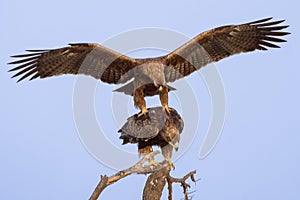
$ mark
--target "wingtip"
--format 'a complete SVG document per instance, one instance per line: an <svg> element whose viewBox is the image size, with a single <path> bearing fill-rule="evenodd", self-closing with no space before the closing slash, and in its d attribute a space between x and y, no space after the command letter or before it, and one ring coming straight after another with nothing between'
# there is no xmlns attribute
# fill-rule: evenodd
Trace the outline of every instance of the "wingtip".
<svg viewBox="0 0 300 200"><path fill-rule="evenodd" d="M263 21L266 22L264 21L269 21L273 19L272 15L271 17L267 17L263 19L257 21Z"/></svg>
<svg viewBox="0 0 300 200"><path fill-rule="evenodd" d="M25 79L27 76L24 75L24 76L18 79L16 83L18 83Z"/></svg>
<svg viewBox="0 0 300 200"><path fill-rule="evenodd" d="M287 20L283 19L282 20L278 20L275 22L279 23L277 24L285 22Z"/></svg>
<svg viewBox="0 0 300 200"><path fill-rule="evenodd" d="M282 23L286 21L286 19L283 19L278 21L280 21L280 23Z"/></svg>
<svg viewBox="0 0 300 200"><path fill-rule="evenodd" d="M271 20L272 18L273 20L273 17L269 17L267 18L262 19L254 21L253 21L249 23L246 24L256 24L266 22Z"/></svg>
<svg viewBox="0 0 300 200"><path fill-rule="evenodd" d="M6 64L9 64L7 65L18 64L16 62L18 61L13 61Z"/></svg>
<svg viewBox="0 0 300 200"><path fill-rule="evenodd" d="M18 64L16 62L18 61L13 61L6 64L11 65Z"/></svg>
<svg viewBox="0 0 300 200"><path fill-rule="evenodd" d="M13 79L17 76L14 75L9 78ZM17 83L21 81L19 78L16 82Z"/></svg>
<svg viewBox="0 0 300 200"><path fill-rule="evenodd" d="M15 60L17 61L12 61L7 63L8 65L19 64L17 63L21 60Z"/></svg>
<svg viewBox="0 0 300 200"><path fill-rule="evenodd" d="M292 33L290 32L281 32L282 35L280 36L284 36L289 35Z"/></svg>
<svg viewBox="0 0 300 200"><path fill-rule="evenodd" d="M272 15L271 17L265 18L266 21L272 20L273 19Z"/></svg>
<svg viewBox="0 0 300 200"><path fill-rule="evenodd" d="M15 70L15 68L12 68L7 71L7 72L11 72ZM9 64L11 63L6 63Z"/></svg>
<svg viewBox="0 0 300 200"><path fill-rule="evenodd" d="M280 27L282 27L282 29L285 29L289 27L289 25L285 25Z"/></svg>

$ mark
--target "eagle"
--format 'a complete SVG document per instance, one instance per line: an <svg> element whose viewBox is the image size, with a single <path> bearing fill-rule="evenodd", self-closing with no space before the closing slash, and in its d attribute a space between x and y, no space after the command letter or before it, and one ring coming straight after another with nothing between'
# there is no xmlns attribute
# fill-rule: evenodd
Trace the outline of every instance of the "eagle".
<svg viewBox="0 0 300 200"><path fill-rule="evenodd" d="M156 146L160 147L162 151L161 151L165 161L167 161L171 168L175 168L171 160L173 148L177 151L179 147L180 135L182 132L184 127L184 123L181 117L174 108L170 109L170 113L167 113L160 107L149 108L147 114L140 117L136 114L128 118L127 121L118 132L122 134L119 138L123 140L123 145L129 143L138 143L138 151L139 155L145 155L153 151L152 146ZM149 160L149 164L157 164L154 159Z"/></svg>
<svg viewBox="0 0 300 200"><path fill-rule="evenodd" d="M145 115L148 112L145 99L146 96L159 95L162 107L166 112L171 113L168 104L168 92L174 89L167 84L173 82L194 72L210 63L215 62L235 54L257 50L266 50L269 48L280 48L275 43L287 42L279 37L290 34L281 30L288 28L288 25L281 25L286 20L273 21L271 17L238 25L229 25L220 27L201 33L186 43L169 54L158 57L138 59L126 56L97 44L85 43L70 44L66 47L56 49L44 50L26 50L30 53L12 56L12 57L18 59L8 64L18 65L8 71L19 71L11 77L19 77L18 82L28 77L32 80L38 78L44 78L64 74L82 74L91 76L97 79L110 84L124 84L124 86L115 90L133 96L134 104L141 111L139 116Z"/></svg>

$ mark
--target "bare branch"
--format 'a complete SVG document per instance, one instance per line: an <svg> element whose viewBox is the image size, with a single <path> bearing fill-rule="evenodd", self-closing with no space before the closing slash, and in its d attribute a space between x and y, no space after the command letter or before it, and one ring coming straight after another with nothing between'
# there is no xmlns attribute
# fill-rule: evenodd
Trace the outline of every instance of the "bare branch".
<svg viewBox="0 0 300 200"><path fill-rule="evenodd" d="M175 183L181 183L181 185L183 188L183 192L185 196L185 200L189 200L188 196L188 192L187 191L189 187L190 189L190 185L186 183L186 181L188 178L192 178L191 179L194 183L195 181L194 175L196 174L196 171L191 171L182 178L175 178L171 176L170 175L169 173L167 177L166 178L168 183L168 187L169 193L168 200L172 200L172 184Z"/></svg>
<svg viewBox="0 0 300 200"><path fill-rule="evenodd" d="M94 191L89 199L91 200L95 200L98 199L98 198L102 191L106 188L108 180L108 177L106 175L102 176L101 174L101 176L100 179L101 177L100 181L96 187Z"/></svg>
<svg viewBox="0 0 300 200"><path fill-rule="evenodd" d="M146 155L137 163L133 166L125 170L120 171L113 175L109 177L105 175L100 177L100 181L89 199L92 200L97 200L100 195L105 188L110 185L129 175L136 173L137 174L147 174L155 172L159 170L168 166L168 163L164 162L160 163L157 163L157 165L146 165L144 166L145 163L156 155L160 153L159 151L155 151Z"/></svg>
<svg viewBox="0 0 300 200"><path fill-rule="evenodd" d="M182 178L175 178L170 175L171 168L170 165L169 165L164 168L163 168L158 171L152 173L148 178L144 188L143 195L143 200L160 200L164 186L165 186L166 182L168 182L168 200L172 200L173 199L172 194L172 189L173 191L172 184L175 183L180 183L183 188L184 196L185 200L189 199L188 194L189 196L188 189L191 186L185 182L189 177L194 183L195 181L194 174L196 174L196 171L192 171L187 174Z"/></svg>

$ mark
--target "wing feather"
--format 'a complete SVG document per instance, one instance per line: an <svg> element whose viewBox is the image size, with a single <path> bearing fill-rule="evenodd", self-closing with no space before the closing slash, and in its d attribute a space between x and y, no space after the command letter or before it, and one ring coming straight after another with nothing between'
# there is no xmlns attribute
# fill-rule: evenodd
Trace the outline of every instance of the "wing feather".
<svg viewBox="0 0 300 200"><path fill-rule="evenodd" d="M279 48L279 46L273 43L281 43L287 41L277 37L288 35L290 33L281 31L279 30L285 29L289 26L285 25L277 26L286 20L270 21L273 18L267 18L248 23L236 25L223 26L203 33L197 36L165 57L165 66L166 64L165 72L166 82L171 82L188 75L210 63L215 62L232 55L244 52L250 52L256 50L267 50L268 47L273 48Z"/></svg>
<svg viewBox="0 0 300 200"><path fill-rule="evenodd" d="M186 76L210 63L215 62L232 55L244 52L250 52L256 50L266 50L269 48L280 48L275 43L287 42L279 37L289 34L288 32L280 31L288 27L287 25L279 25L285 20L269 21L273 18L267 18L248 23L237 25L224 26L202 33L171 53L159 59L159 62L164 62L165 68L165 76L166 82L172 82ZM108 83L123 83L131 79L134 75L132 69L144 62L140 59L133 59L96 44L79 43L81 44L71 44L67 47L49 50L27 50L29 54L24 54L12 56L18 60L9 63L17 66L8 71L18 71L13 77L24 75L17 81L20 81L30 76L29 80L40 78L44 78L62 74L85 74Z"/></svg>
<svg viewBox="0 0 300 200"><path fill-rule="evenodd" d="M21 70L12 77L24 75L17 81L20 81L32 75L33 75L30 80L37 78L44 78L62 74L85 74L108 83L121 83L126 82L129 77L124 75L140 63L136 60L128 57L103 47L103 46L96 44L89 44L82 43L78 44L70 44L70 46L62 48L49 50L26 50L33 53L11 56L15 58L19 59L8 64L18 65L17 66L8 71L14 71Z"/></svg>
<svg viewBox="0 0 300 200"><path fill-rule="evenodd" d="M17 82L19 82L28 77L38 71L37 70L36 68L31 68L30 71L23 75ZM26 71L28 71L27 69Z"/></svg>

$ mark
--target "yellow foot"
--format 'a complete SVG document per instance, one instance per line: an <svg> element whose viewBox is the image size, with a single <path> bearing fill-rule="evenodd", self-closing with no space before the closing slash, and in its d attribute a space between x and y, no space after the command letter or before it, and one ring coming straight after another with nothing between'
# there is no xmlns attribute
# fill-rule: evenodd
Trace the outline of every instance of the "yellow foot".
<svg viewBox="0 0 300 200"><path fill-rule="evenodd" d="M172 108L169 108L168 105L164 105L163 108L169 115L172 110Z"/></svg>
<svg viewBox="0 0 300 200"><path fill-rule="evenodd" d="M140 112L142 113L139 113L137 117L140 118L138 117L145 116L148 112L148 110L146 109L144 109Z"/></svg>
<svg viewBox="0 0 300 200"><path fill-rule="evenodd" d="M146 165L149 166L153 166L151 165L156 166L157 166L160 164L158 163L153 159L152 159L148 161L150 162Z"/></svg>
<svg viewBox="0 0 300 200"><path fill-rule="evenodd" d="M172 163L170 159L166 159L166 161L171 169L175 169L175 165Z"/></svg>

